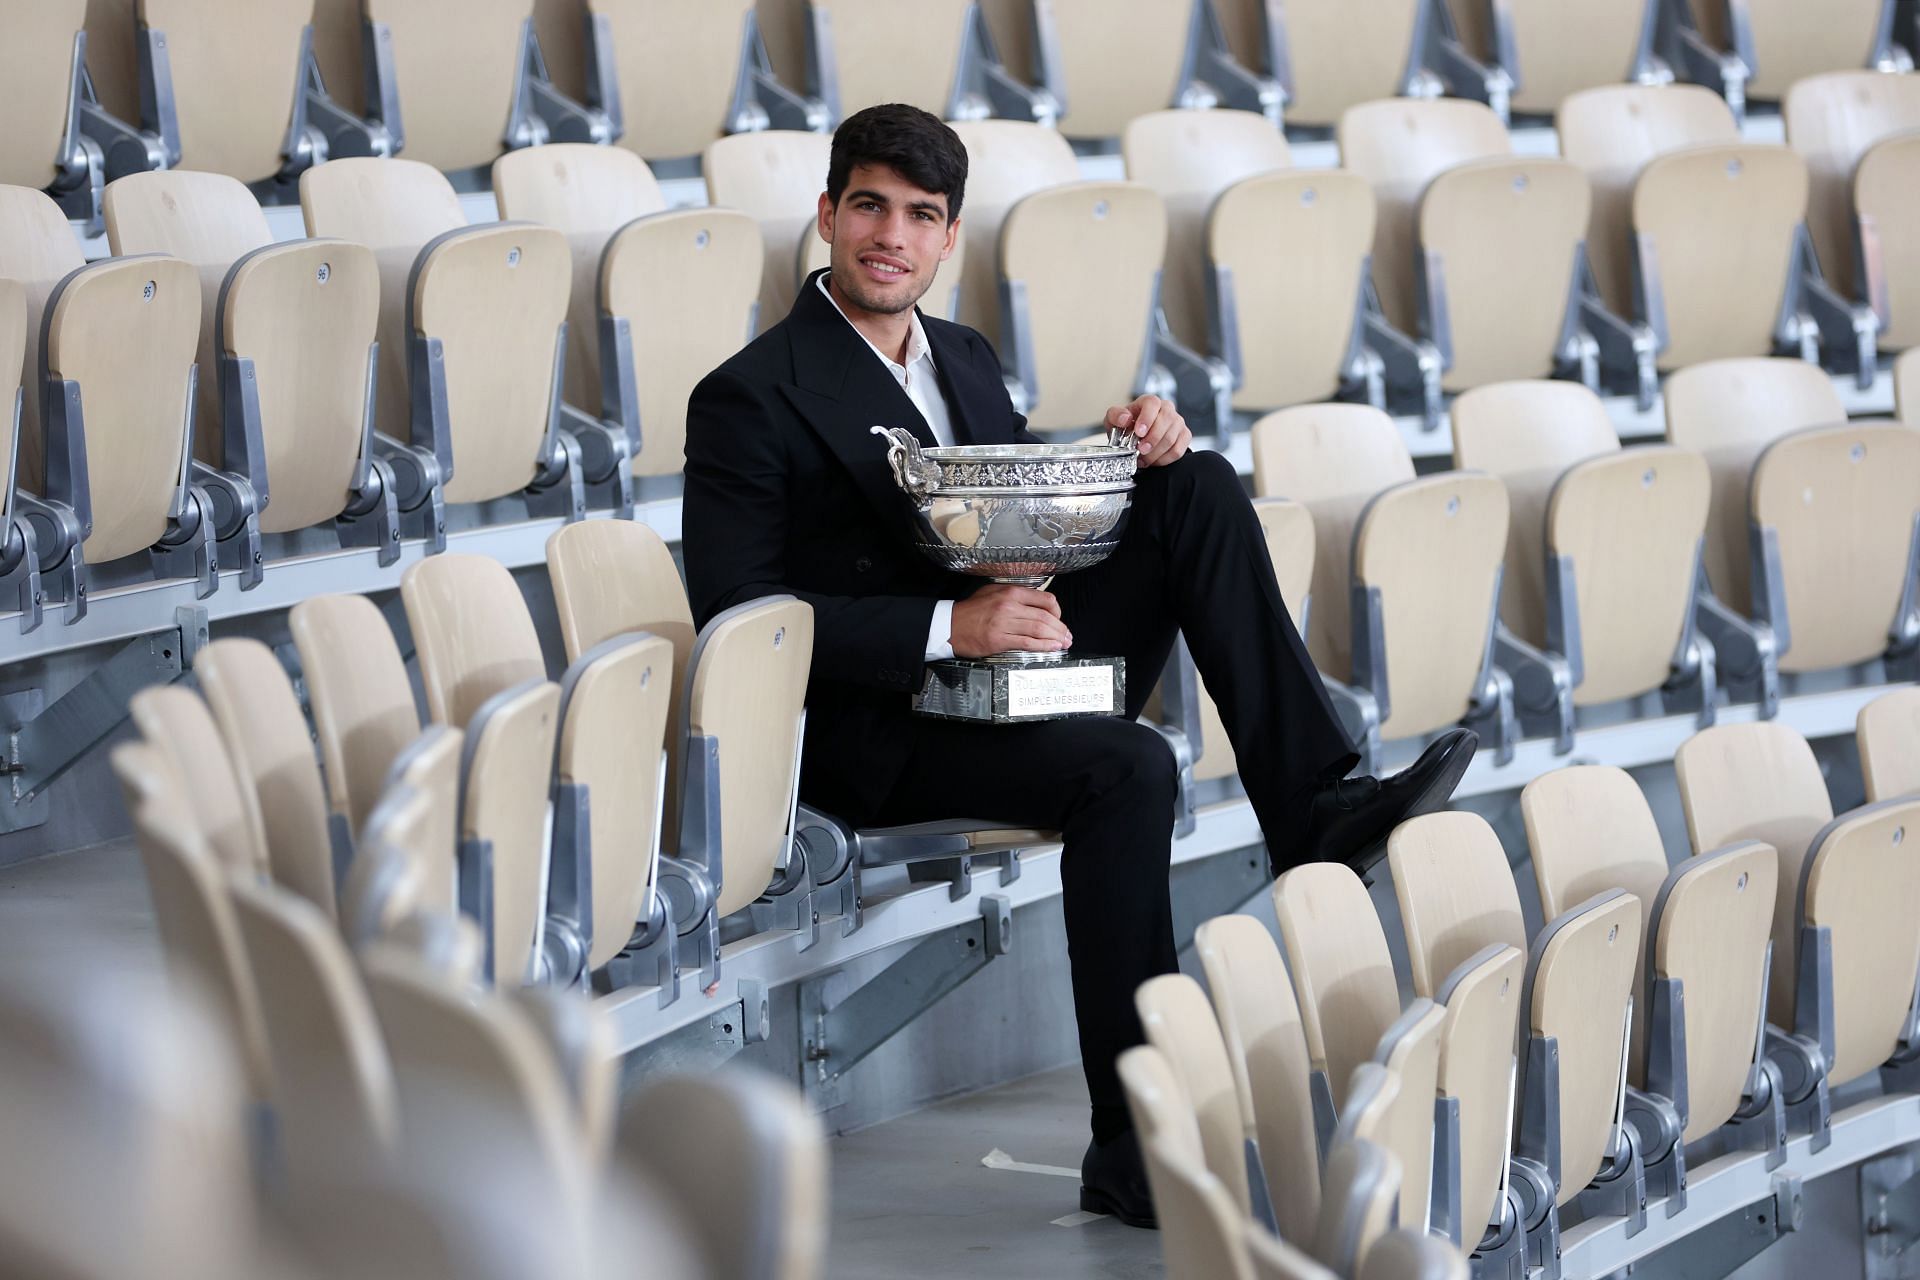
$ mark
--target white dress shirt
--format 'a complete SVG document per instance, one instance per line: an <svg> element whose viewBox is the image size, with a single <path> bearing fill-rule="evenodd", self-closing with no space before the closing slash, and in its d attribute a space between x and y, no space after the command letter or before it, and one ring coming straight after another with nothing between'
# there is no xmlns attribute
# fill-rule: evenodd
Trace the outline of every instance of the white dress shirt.
<svg viewBox="0 0 1920 1280"><path fill-rule="evenodd" d="M950 447L956 443L946 398L939 385L930 348L918 312L909 312L910 327L904 363L897 361L874 345L855 326L855 330L906 393L926 422L937 444ZM955 657L951 642L951 620L954 601L942 600L936 603L925 649L925 660L929 662ZM827 286L828 275L824 272L817 281L818 288L839 313L846 318Z"/></svg>

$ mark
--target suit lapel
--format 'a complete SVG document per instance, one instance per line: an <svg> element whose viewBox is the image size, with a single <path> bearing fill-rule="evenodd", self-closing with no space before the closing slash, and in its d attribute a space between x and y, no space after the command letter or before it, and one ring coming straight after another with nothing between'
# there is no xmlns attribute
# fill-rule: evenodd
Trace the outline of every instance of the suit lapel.
<svg viewBox="0 0 1920 1280"><path fill-rule="evenodd" d="M983 445L1015 443L1004 387L992 386L977 373L971 354L960 337L958 326L923 319L923 324L959 442Z"/></svg>

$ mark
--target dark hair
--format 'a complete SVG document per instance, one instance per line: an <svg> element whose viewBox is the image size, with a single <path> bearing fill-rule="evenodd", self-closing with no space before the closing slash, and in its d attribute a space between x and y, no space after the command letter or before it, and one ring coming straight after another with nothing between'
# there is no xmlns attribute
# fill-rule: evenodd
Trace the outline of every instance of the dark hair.
<svg viewBox="0 0 1920 1280"><path fill-rule="evenodd" d="M890 167L903 179L928 192L946 197L949 224L959 217L968 170L968 156L964 145L948 124L924 110L900 103L867 107L844 120L832 138L826 193L836 207L848 186L854 169L862 165Z"/></svg>

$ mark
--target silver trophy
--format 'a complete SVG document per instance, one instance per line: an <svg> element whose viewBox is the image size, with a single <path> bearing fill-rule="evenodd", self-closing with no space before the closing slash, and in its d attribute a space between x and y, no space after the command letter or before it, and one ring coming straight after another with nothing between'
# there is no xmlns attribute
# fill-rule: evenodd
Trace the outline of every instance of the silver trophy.
<svg viewBox="0 0 1920 1280"><path fill-rule="evenodd" d="M870 430L888 441L887 457L897 483L915 507L918 547L944 570L1043 590L1055 575L1097 565L1119 544L1130 504L1138 458L1131 433L1110 431L1108 445L1001 445L924 448L907 429L875 426ZM928 664L926 682L913 703L919 713L943 718L1000 723L1123 714L1125 697L1124 658L1016 650L984 659L949 659Z"/></svg>

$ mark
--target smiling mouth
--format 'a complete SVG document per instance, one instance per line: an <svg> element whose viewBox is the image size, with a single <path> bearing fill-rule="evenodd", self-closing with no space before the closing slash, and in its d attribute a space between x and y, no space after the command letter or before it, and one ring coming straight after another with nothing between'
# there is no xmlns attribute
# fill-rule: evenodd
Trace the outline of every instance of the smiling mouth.
<svg viewBox="0 0 1920 1280"><path fill-rule="evenodd" d="M911 270L903 264L875 258L861 258L861 265L877 277L888 280L902 280L911 274Z"/></svg>

